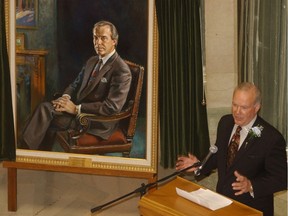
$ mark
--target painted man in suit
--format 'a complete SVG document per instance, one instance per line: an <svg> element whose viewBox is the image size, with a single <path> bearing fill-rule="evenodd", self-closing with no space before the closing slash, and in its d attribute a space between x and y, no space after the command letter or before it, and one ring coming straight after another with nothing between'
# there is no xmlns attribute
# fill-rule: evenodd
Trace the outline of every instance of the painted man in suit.
<svg viewBox="0 0 288 216"><path fill-rule="evenodd" d="M63 130L76 127L75 120L76 115L82 112L107 116L120 112L124 105L129 91L132 77L128 66L115 50L118 42L118 33L116 28L112 23L105 21L100 21L94 25L93 32L93 43L97 55L90 58L82 69L78 76L65 90L62 96L51 102L45 102L40 104L35 110L33 114L23 130L20 147L32 149L39 149L48 129ZM95 135L100 139L108 139L111 134L116 130L118 122L108 123L93 123L93 127L88 132Z"/></svg>
<svg viewBox="0 0 288 216"><path fill-rule="evenodd" d="M226 115L221 118L218 125L216 144L218 151L210 158L201 171L201 174L206 175L210 173L213 169L218 169L218 179L216 191L221 194L243 203L264 212L264 216L272 216L274 211L273 202L273 193L287 189L287 161L285 148L286 143L282 135L272 126L260 117L257 114L261 106L261 94L258 88L252 83L242 83L234 90L232 104L232 115ZM229 144L238 126L240 126L240 136L239 145L234 160L228 163L228 154ZM188 157L184 156L179 157L176 164L176 169L180 170L198 161L196 156L189 154ZM198 169L196 168L191 168L190 173Z"/></svg>

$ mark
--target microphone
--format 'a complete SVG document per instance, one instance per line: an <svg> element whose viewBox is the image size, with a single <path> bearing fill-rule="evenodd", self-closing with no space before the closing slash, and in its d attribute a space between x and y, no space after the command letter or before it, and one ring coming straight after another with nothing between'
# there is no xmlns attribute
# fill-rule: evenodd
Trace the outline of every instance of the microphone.
<svg viewBox="0 0 288 216"><path fill-rule="evenodd" d="M212 155L213 154L215 154L218 150L217 146L213 145L211 145L209 149L209 153L207 155L204 159L202 163L201 162L201 166L195 171L195 176L199 176L202 169Z"/></svg>

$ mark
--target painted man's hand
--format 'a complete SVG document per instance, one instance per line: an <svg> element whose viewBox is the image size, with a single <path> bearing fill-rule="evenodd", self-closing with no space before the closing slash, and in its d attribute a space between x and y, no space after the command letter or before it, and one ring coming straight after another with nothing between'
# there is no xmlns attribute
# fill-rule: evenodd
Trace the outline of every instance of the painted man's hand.
<svg viewBox="0 0 288 216"><path fill-rule="evenodd" d="M56 111L61 112L66 112L71 114L75 114L75 110L76 106L68 97L61 97L56 100L52 101L52 103Z"/></svg>

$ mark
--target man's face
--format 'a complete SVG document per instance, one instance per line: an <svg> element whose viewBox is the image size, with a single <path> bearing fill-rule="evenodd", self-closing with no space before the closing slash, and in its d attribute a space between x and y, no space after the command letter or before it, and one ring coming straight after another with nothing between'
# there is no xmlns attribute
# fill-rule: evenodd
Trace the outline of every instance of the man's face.
<svg viewBox="0 0 288 216"><path fill-rule="evenodd" d="M257 114L260 108L260 104L259 103L255 103L256 95L254 91L255 90L250 90L246 91L242 90L236 90L233 96L232 105L232 112L235 124L239 125L240 126L244 126L248 124Z"/></svg>
<svg viewBox="0 0 288 216"><path fill-rule="evenodd" d="M111 31L109 26L107 24L106 26L102 26L98 28L93 30L93 40L94 48L97 54L103 57L110 53L115 49L116 41L111 38Z"/></svg>

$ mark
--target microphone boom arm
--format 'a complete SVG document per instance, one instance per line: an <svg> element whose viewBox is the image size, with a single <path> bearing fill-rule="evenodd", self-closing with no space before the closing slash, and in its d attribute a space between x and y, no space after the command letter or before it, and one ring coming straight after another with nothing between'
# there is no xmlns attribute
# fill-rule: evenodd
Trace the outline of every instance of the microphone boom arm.
<svg viewBox="0 0 288 216"><path fill-rule="evenodd" d="M93 213L100 210L105 207L114 203L129 196L133 194L140 193L142 198L143 194L144 196L148 187L149 188L159 183L169 179L172 177L179 175L179 174L188 170L192 168L201 166L201 162L197 162L192 165L178 171L176 171L173 173L169 175L154 182L146 184L146 186L143 182L140 187L129 193L106 203L102 205L93 208L90 210L92 214Z"/></svg>

